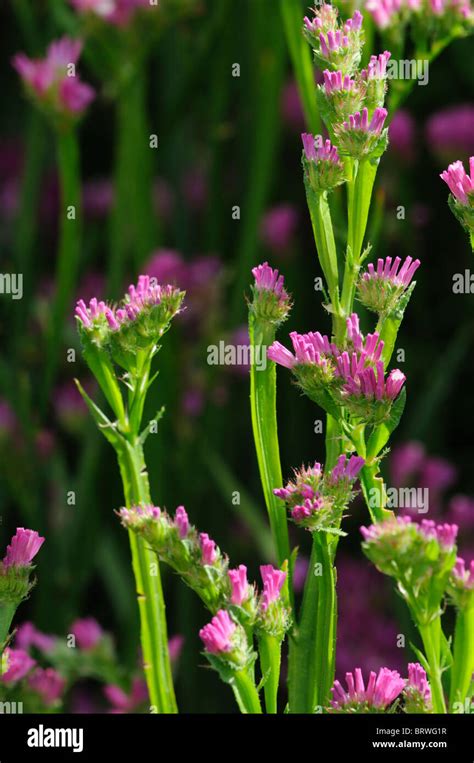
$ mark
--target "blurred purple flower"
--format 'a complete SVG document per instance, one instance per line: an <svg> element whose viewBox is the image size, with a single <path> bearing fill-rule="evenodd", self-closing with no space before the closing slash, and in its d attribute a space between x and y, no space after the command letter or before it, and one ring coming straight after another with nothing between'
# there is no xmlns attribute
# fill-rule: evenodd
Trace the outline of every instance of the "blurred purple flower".
<svg viewBox="0 0 474 763"><path fill-rule="evenodd" d="M22 649L15 649L7 647L4 653L4 658L6 655L6 671L0 675L0 681L7 684L18 682L31 670L36 663L34 659L25 651Z"/></svg>
<svg viewBox="0 0 474 763"><path fill-rule="evenodd" d="M474 104L459 104L442 110L432 115L427 121L425 131L427 141L433 153L441 159L448 161L455 159L467 157L474 154Z"/></svg>
<svg viewBox="0 0 474 763"><path fill-rule="evenodd" d="M76 642L79 648L84 651L89 651L95 648L102 638L104 633L99 623L94 618L90 617L75 620L71 627L71 632L75 637Z"/></svg>
<svg viewBox="0 0 474 763"><path fill-rule="evenodd" d="M96 178L84 182L82 193L82 201L84 217L90 220L99 220L107 217L113 205L114 197L114 190L113 185L109 179L105 178Z"/></svg>
<svg viewBox="0 0 474 763"><path fill-rule="evenodd" d="M15 643L18 648L23 650L27 650L31 647L34 647L43 652L47 652L52 650L56 643L56 639L54 636L46 634L38 630L32 622L28 621L23 623L19 626L15 635Z"/></svg>
<svg viewBox="0 0 474 763"><path fill-rule="evenodd" d="M30 688L40 696L45 704L49 706L54 704L60 698L64 691L67 682L62 677L55 669L49 667L44 669L38 668L29 676L28 681Z"/></svg>
<svg viewBox="0 0 474 763"><path fill-rule="evenodd" d="M295 207L290 204L283 203L268 210L265 214L261 222L260 229L260 235L263 243L267 247L276 255L280 255L289 249L293 241L297 227L299 215Z"/></svg>
<svg viewBox="0 0 474 763"><path fill-rule="evenodd" d="M397 111L393 118L389 128L389 146L402 158L408 162L412 161L414 157L415 129L415 120L409 111L402 109Z"/></svg>

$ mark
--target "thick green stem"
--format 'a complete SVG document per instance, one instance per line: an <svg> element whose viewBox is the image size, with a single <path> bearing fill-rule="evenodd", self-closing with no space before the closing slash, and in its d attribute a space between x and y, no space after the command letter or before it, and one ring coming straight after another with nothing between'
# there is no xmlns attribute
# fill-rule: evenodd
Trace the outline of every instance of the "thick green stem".
<svg viewBox="0 0 474 763"><path fill-rule="evenodd" d="M129 535L132 557L132 566L134 571L141 626L141 639L144 661L144 669L150 696L150 703L158 713L176 713L177 709L168 648L166 614L158 559L142 539L130 531ZM127 506L150 500L147 475L140 446L136 443L131 444L127 442L118 455Z"/></svg>
<svg viewBox="0 0 474 763"><path fill-rule="evenodd" d="M433 712L446 714L446 706L444 692L442 684L441 657L441 622L439 617L426 625L418 625L419 631L423 642L425 654L429 667L429 678L431 687Z"/></svg>
<svg viewBox="0 0 474 763"><path fill-rule="evenodd" d="M276 368L273 362L265 361L259 369L255 362L251 365L250 377L251 381L251 390L250 394L252 426L260 475L278 562L280 566L291 557L285 504L274 495L273 490L283 485L280 459L276 410ZM266 358L266 349L275 340L275 331L272 325L257 322L251 313L249 323L250 342L254 349L254 358Z"/></svg>
<svg viewBox="0 0 474 763"><path fill-rule="evenodd" d="M260 701L253 677L246 671L242 671L234 674L232 681L232 686L236 700L242 713L247 714L261 714L262 712Z"/></svg>
<svg viewBox="0 0 474 763"><path fill-rule="evenodd" d="M72 128L58 134L58 164L60 181L61 203L59 241L59 247L56 268L55 293L47 335L47 356L42 401L43 411L48 402L49 395L55 376L61 349L61 339L67 314L70 309L76 283L81 249L81 198L79 148L76 133Z"/></svg>
<svg viewBox="0 0 474 763"><path fill-rule="evenodd" d="M313 543L309 569L304 591L300 620L294 631L289 666L289 705L291 713L314 713L317 708L327 705L329 698L329 692L334 680L336 608L335 573L333 565L334 550L330 547L328 538L316 533L313 537Z"/></svg>
<svg viewBox="0 0 474 763"><path fill-rule="evenodd" d="M470 241L472 250L474 253L474 231L471 231L470 234Z"/></svg>
<svg viewBox="0 0 474 763"><path fill-rule="evenodd" d="M280 672L281 658L281 641L273 636L266 634L262 634L259 638L259 651L262 674L265 678L264 690L265 698L265 706L267 714L276 714Z"/></svg>
<svg viewBox="0 0 474 763"><path fill-rule="evenodd" d="M450 709L453 713L453 704L456 702L464 703L466 699L470 699L469 692L474 672L474 595L471 602L463 609L457 612L454 637L453 656L453 663L451 671L450 700Z"/></svg>

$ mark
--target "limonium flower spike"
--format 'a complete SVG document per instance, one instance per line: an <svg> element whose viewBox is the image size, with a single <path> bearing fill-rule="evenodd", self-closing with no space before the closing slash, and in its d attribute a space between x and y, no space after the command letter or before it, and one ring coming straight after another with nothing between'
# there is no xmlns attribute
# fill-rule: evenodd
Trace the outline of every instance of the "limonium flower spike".
<svg viewBox="0 0 474 763"><path fill-rule="evenodd" d="M5 570L11 567L28 567L40 549L45 539L35 531L23 528L17 528L16 532L7 548L6 554L3 560L3 566Z"/></svg>
<svg viewBox="0 0 474 763"><path fill-rule="evenodd" d="M340 682L336 680L332 689L333 697L331 704L332 708L337 711L358 712L382 711L387 709L401 693L405 686L405 682L397 671L393 671L383 667L376 673L371 670L366 688L361 669L357 668L354 673L350 672L346 673L346 691L342 686Z"/></svg>
<svg viewBox="0 0 474 763"><path fill-rule="evenodd" d="M305 16L303 30L308 42L312 45L315 61L322 67L327 66L334 69L341 69L345 73L352 73L357 67L360 61L362 41L362 15L357 9L351 18L344 22L338 21L338 10L324 3L320 8L315 8L313 20Z"/></svg>
<svg viewBox="0 0 474 763"><path fill-rule="evenodd" d="M64 37L59 40L52 42L48 48L45 59L31 59L22 53L17 54L12 61L14 67L22 79L30 96L51 115L73 118L80 117L94 97L94 90L88 85L82 82L77 75L75 68L82 49L82 41Z"/></svg>
<svg viewBox="0 0 474 763"><path fill-rule="evenodd" d="M401 257L390 258L379 258L376 265L369 263L367 270L360 276L357 287L358 299L364 306L380 315L388 314L393 311L408 288L416 271L421 264L419 259L414 259L408 256L402 264Z"/></svg>
<svg viewBox="0 0 474 763"><path fill-rule="evenodd" d="M229 614L226 610L220 610L212 619L210 623L203 627L199 632L200 637L204 644L206 651L212 654L217 654L230 651L232 648L232 643L231 639L236 629L236 625L231 618Z"/></svg>

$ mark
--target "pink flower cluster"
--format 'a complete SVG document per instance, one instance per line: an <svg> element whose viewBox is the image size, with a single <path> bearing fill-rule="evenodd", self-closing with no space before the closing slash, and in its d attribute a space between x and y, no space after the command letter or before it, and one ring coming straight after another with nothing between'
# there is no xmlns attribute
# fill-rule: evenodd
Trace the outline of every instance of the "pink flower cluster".
<svg viewBox="0 0 474 763"><path fill-rule="evenodd" d="M474 589L474 559L467 568L464 558L458 557L455 565L453 569L453 575L457 583L468 589Z"/></svg>
<svg viewBox="0 0 474 763"><path fill-rule="evenodd" d="M461 204L465 206L474 206L474 156L469 158L470 175L467 174L461 161L457 161L449 165L448 169L442 172L440 176L448 186L452 194L457 200Z"/></svg>
<svg viewBox="0 0 474 763"><path fill-rule="evenodd" d="M347 74L343 75L341 71L334 71L332 72L327 69L323 71L324 83L324 88L327 95L331 95L333 93L341 91L351 91L355 89L357 85L356 81Z"/></svg>
<svg viewBox="0 0 474 763"><path fill-rule="evenodd" d="M204 644L206 651L212 654L219 654L225 652L229 652L232 648L232 637L236 629L236 625L229 614L226 610L221 610L212 618L211 622L202 628L199 632L200 637Z"/></svg>
<svg viewBox="0 0 474 763"><path fill-rule="evenodd" d="M382 107L376 107L369 124L368 115L368 110L365 106L361 112L357 112L353 115L350 115L348 121L343 121L343 127L347 132L354 131L365 133L373 133L379 136L382 130L388 113L386 109Z"/></svg>
<svg viewBox="0 0 474 763"><path fill-rule="evenodd" d="M314 136L307 133L302 133L302 139L305 157L310 162L320 162L318 161L330 162L334 164L340 164L340 159L336 147L332 145L330 140L326 139L323 144L322 136Z"/></svg>
<svg viewBox="0 0 474 763"><path fill-rule="evenodd" d="M108 305L103 301L99 301L95 298L91 299L88 307L82 299L77 302L75 314L85 329L92 329L96 320L105 317L109 328L113 331L118 331L123 326L134 322L137 318L151 307L161 304L166 301L174 301L179 297L180 291L173 286L169 285L162 286L154 283L149 275L140 275L136 286L132 284L129 288L128 293L121 307L115 308Z"/></svg>
<svg viewBox="0 0 474 763"><path fill-rule="evenodd" d="M414 260L408 255L400 269L401 258L397 256L392 262L392 258L388 256L385 260L378 258L376 268L373 263L369 263L367 267L367 272L362 275L361 281L389 281L394 286L399 286L408 287L416 271L421 264L419 259Z"/></svg>
<svg viewBox="0 0 474 763"><path fill-rule="evenodd" d="M405 516L398 516L392 519L365 527L360 528L361 534L366 542L376 542L381 539L396 532L403 531L403 528L416 528L426 539L435 539L443 549L450 551L455 545L459 527L454 524L437 524L431 520L422 520L419 524L412 521L411 517Z"/></svg>
<svg viewBox="0 0 474 763"><path fill-rule="evenodd" d="M35 531L18 527L7 548L6 554L3 560L3 566L6 570L11 567L25 567L29 566L44 542L45 538L41 536Z"/></svg>
<svg viewBox="0 0 474 763"><path fill-rule="evenodd" d="M98 16L107 22L119 26L125 26L131 22L136 12L141 9L149 9L154 5L148 0L71 0L71 4L78 12L83 13L89 12Z"/></svg>
<svg viewBox="0 0 474 763"><path fill-rule="evenodd" d="M405 688L405 681L397 671L393 671L382 667L377 674L373 671L370 672L368 684L366 688L360 667L353 672L346 673L346 691L342 686L340 682L336 680L332 689L333 697L331 703L332 709L340 710L352 705L366 704L372 708L382 711L392 704Z"/></svg>
<svg viewBox="0 0 474 763"><path fill-rule="evenodd" d="M79 58L82 48L82 41L64 37L49 44L45 59L31 59L21 52L13 58L13 65L33 97L46 107L65 115L74 116L80 116L94 98L94 91L91 87L80 80L75 71L75 66Z"/></svg>
<svg viewBox="0 0 474 763"><path fill-rule="evenodd" d="M385 79L387 72L387 64L391 56L391 52L385 51L381 54L371 56L366 69L361 70L361 76L363 80L380 79Z"/></svg>
<svg viewBox="0 0 474 763"><path fill-rule="evenodd" d="M252 269L252 273L255 279L255 288L260 291L262 290L273 292L278 299L282 301L288 301L288 295L284 288L284 277L280 275L278 270L272 268L268 265L268 261Z"/></svg>

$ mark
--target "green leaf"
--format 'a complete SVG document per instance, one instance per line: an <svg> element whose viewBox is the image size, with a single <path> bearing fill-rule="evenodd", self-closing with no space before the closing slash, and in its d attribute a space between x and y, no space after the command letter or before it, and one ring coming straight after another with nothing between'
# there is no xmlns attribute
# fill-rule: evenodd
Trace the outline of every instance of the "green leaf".
<svg viewBox="0 0 474 763"><path fill-rule="evenodd" d="M391 435L398 425L404 410L406 401L406 391L404 387L392 406L389 418L374 429L369 439L367 446L367 462L373 460L387 443Z"/></svg>
<svg viewBox="0 0 474 763"><path fill-rule="evenodd" d="M116 423L112 422L108 418L103 412L93 401L87 394L77 379L74 379L75 383L91 414L99 429L107 440L117 449L120 445L123 438L121 436L117 430Z"/></svg>

